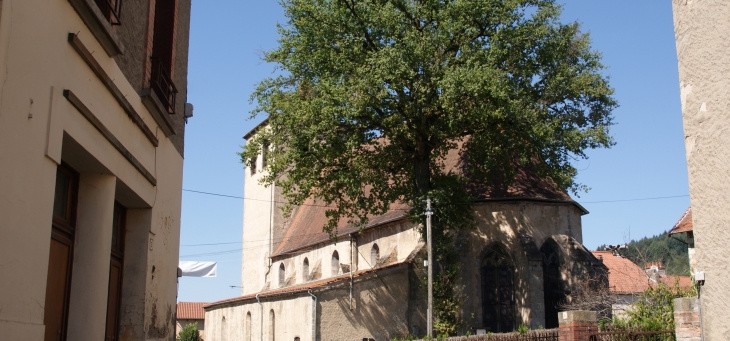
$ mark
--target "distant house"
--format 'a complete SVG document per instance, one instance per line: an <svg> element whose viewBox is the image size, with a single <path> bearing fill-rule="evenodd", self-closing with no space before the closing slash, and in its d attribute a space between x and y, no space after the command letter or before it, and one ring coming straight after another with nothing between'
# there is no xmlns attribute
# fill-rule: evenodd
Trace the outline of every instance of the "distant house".
<svg viewBox="0 0 730 341"><path fill-rule="evenodd" d="M649 288L651 281L645 270L627 258L616 255L609 251L593 251L593 255L602 260L604 265L608 268L609 273L608 278L610 291L618 298L618 304L622 304L627 305L633 303L639 295Z"/></svg>
<svg viewBox="0 0 730 341"><path fill-rule="evenodd" d="M611 309L614 316L622 314L628 307L632 303L636 301L643 292L650 287L653 287L661 283L673 288L678 283L680 288L686 288L692 285L690 276L667 276L663 266L661 262L655 262L647 263L644 270L627 258L615 254L609 251L595 251L591 253L597 258L600 259L609 270L608 279L610 292L616 297L616 302Z"/></svg>
<svg viewBox="0 0 730 341"><path fill-rule="evenodd" d="M185 326L191 323L196 323L198 328L201 339L204 339L204 325L205 313L203 307L209 303L205 302L177 302L176 325L176 337Z"/></svg>
<svg viewBox="0 0 730 341"><path fill-rule="evenodd" d="M693 230L692 215L692 209L690 206L671 229L668 233L668 237L672 237L674 235L685 234L688 247L688 252L690 271L692 273L694 273L696 262L696 258L694 257L695 251L694 234Z"/></svg>

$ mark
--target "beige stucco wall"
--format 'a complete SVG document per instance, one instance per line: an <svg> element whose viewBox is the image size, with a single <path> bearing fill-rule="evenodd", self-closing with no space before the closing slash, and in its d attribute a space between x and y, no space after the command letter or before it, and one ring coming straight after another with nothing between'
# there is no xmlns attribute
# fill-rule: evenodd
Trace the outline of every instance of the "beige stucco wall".
<svg viewBox="0 0 730 341"><path fill-rule="evenodd" d="M75 335L79 339L103 339L104 326L99 326L98 314L100 309L105 311L107 283L100 275L88 282L78 282L77 270L108 274L110 246L104 239L111 235L110 211L115 199L129 208L123 299L122 340L169 340L174 332L174 310L176 299L176 272L178 252L183 158L170 141L160 132L135 91L112 58L108 56L66 0L6 0L1 2L0 39L0 109L0 230L0 271L13 275L0 277L0 335L11 340L43 340L43 318L56 166L64 160L81 173L81 186L98 186L92 177L105 178L103 192L90 188L104 209L90 211L87 217L99 230L88 238L95 247L87 247L79 240L75 250L69 322L69 336ZM68 32L75 32L159 139L159 147L154 148L67 41ZM62 95L64 89L71 89L127 149L158 180L155 187L146 180ZM99 258L105 262L81 264Z"/></svg>
<svg viewBox="0 0 730 341"><path fill-rule="evenodd" d="M695 243L694 271L705 271L706 281L701 290L702 329L706 340L730 340L730 302L727 298L727 288L730 281L730 274L727 270L727 247L730 243L730 213L728 206L730 193L730 94L730 2L723 0L673 0L673 7L683 120Z"/></svg>
<svg viewBox="0 0 730 341"><path fill-rule="evenodd" d="M364 270L389 264L405 261L408 256L421 245L421 234L417 226L406 220L403 220L368 230L354 235L352 240L348 239L341 240L336 243L328 242L288 255L276 257L273 264L269 288L271 289L299 284L339 276L354 271ZM380 260L375 264L371 263L370 255L373 244L378 244L380 251ZM337 273L332 272L332 256L336 250L339 257L339 267ZM281 263L285 265L285 283L280 283L278 275ZM309 261L309 273L305 276L303 267L305 258ZM357 246L357 251L354 251L355 259L354 267L352 260L352 246Z"/></svg>
<svg viewBox="0 0 730 341"><path fill-rule="evenodd" d="M242 269L241 295L244 295L261 291L270 277L271 262L269 256L277 243L273 239L273 224L276 215L281 215L280 211L276 209L274 204L275 186L264 186L258 183L264 173L261 169L262 158L260 154L257 159L257 172L252 175L250 166L245 169L244 188L244 197L253 200L245 200L243 207L243 238Z"/></svg>
<svg viewBox="0 0 730 341"><path fill-rule="evenodd" d="M270 311L274 310L274 331L276 340L292 340L298 336L303 341L312 339L312 312L313 298L304 293L293 296L279 297L275 299L269 298L261 298L261 305L254 299L238 304L234 304L206 311L205 320L206 330L206 341L232 341L236 340L247 341L264 340L270 340ZM251 314L250 328L246 328L246 315ZM225 329L222 328L222 322L225 317Z"/></svg>
<svg viewBox="0 0 730 341"><path fill-rule="evenodd" d="M325 287L312 290L317 297L316 335L318 340L324 341L357 340L364 338L373 338L377 340L388 340L394 337L405 336L408 332L409 284L408 265L381 271L377 277L355 278L353 285L353 302L351 310L349 295L349 280ZM228 304L206 310L206 341L259 340L272 340L269 331L269 314L272 309L275 315L275 340L293 340L297 336L302 341L311 341L313 337L312 322L312 306L315 300L306 292L300 292L290 296L262 297L260 306L255 299L249 299L243 302ZM251 328L246 328L246 314L251 313ZM263 335L261 332L262 312L263 310ZM225 329L221 324L225 317Z"/></svg>

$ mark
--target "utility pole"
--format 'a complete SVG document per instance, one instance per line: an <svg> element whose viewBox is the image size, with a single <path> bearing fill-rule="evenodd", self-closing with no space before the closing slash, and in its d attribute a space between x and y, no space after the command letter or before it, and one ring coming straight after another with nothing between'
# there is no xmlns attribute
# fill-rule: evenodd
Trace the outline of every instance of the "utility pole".
<svg viewBox="0 0 730 341"><path fill-rule="evenodd" d="M427 268L428 278L428 297L427 320L427 336L433 336L433 282L432 249L431 219L433 213L431 209L431 201L429 197L426 198L426 211L425 213L426 217L427 239L428 264Z"/></svg>

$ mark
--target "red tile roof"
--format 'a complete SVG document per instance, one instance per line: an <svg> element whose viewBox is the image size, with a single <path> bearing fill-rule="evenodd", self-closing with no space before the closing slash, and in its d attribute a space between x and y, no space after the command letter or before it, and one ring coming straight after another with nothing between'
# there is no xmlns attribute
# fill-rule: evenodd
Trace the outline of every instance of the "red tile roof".
<svg viewBox="0 0 730 341"><path fill-rule="evenodd" d="M206 302L177 302L177 310L176 319L180 320L187 319L201 320L205 319L205 314L203 306L210 304Z"/></svg>
<svg viewBox="0 0 730 341"><path fill-rule="evenodd" d="M665 276L660 278L660 282L671 288L672 288L678 283L680 289L684 289L688 288L692 286L692 281L690 276Z"/></svg>
<svg viewBox="0 0 730 341"><path fill-rule="evenodd" d="M304 292L315 288L322 287L340 282L346 281L350 278L350 274L344 274L344 275L306 283L289 287L274 289L258 293L259 298ZM406 265L411 262L407 261L405 262L395 263L384 266L378 268L362 270L358 271L353 274L353 278L357 278L363 276L376 273L388 269ZM250 294L218 301L205 305L204 308L210 308L224 304L238 302L248 300L255 299L257 294Z"/></svg>
<svg viewBox="0 0 730 341"><path fill-rule="evenodd" d="M686 232L693 231L692 218L692 211L690 206L678 221L672 228L668 233L670 236L674 234Z"/></svg>
<svg viewBox="0 0 730 341"><path fill-rule="evenodd" d="M616 293L640 293L645 291L649 286L650 280L643 269L628 259L623 257L615 256L609 251L593 251L592 254L603 261L604 265L609 269L609 287L611 292Z"/></svg>

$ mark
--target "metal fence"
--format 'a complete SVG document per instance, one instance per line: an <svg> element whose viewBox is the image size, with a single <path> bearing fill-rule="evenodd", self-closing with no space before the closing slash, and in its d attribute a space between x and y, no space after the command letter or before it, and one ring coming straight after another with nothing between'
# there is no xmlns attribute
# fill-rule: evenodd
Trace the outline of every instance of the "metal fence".
<svg viewBox="0 0 730 341"><path fill-rule="evenodd" d="M558 341L558 329L548 329L544 330L540 330L530 331L523 334L517 333L497 333L485 335L459 336L442 339L444 341Z"/></svg>
<svg viewBox="0 0 730 341"><path fill-rule="evenodd" d="M675 341L675 331L671 330L667 330L663 331L608 331L595 333L590 336L589 341Z"/></svg>

